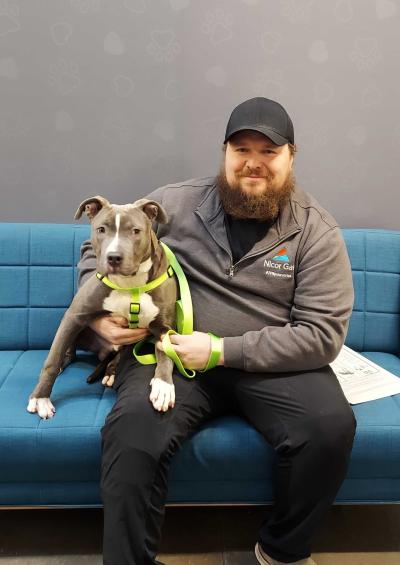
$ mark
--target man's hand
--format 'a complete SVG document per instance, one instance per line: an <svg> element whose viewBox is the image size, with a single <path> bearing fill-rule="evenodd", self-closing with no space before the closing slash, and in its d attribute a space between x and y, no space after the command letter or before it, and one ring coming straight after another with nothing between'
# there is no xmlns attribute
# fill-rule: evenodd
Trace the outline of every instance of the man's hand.
<svg viewBox="0 0 400 565"><path fill-rule="evenodd" d="M204 369L207 364L211 351L211 337L206 333L196 331L189 335L171 334L170 339L173 348L180 358L183 364L187 368L196 370ZM223 355L223 347L218 365L223 365L224 360ZM159 350L163 351L162 342L158 341L156 345Z"/></svg>
<svg viewBox="0 0 400 565"><path fill-rule="evenodd" d="M113 345L126 345L136 343L150 334L149 330L140 328L134 329L128 329L128 322L124 317L118 316L111 316L105 315L97 318L90 324L90 328Z"/></svg>

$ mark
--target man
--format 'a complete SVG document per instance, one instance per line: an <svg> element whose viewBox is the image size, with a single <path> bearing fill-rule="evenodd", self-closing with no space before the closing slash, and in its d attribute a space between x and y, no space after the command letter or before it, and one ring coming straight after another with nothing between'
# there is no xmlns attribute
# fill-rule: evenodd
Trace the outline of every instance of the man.
<svg viewBox="0 0 400 565"><path fill-rule="evenodd" d="M117 400L102 429L103 449L101 489L104 506L104 564L155 564L166 498L167 476L170 459L184 441L205 420L232 410L243 414L277 451L276 500L271 516L260 528L254 559L265 565L285 563L311 565L310 542L314 530L328 511L345 476L355 432L356 420L328 363L336 357L344 341L353 304L352 276L346 249L337 223L313 198L296 186L292 170L295 150L292 121L281 104L264 98L253 98L234 108L227 126L220 172L216 178L198 179L159 188L147 197L162 203L169 216L170 224L158 226L158 236L173 249L187 276L193 300L195 333L170 338L186 367L202 370L207 364L211 348L209 331L221 337L222 350L216 367L187 380L175 370L176 405L163 414L155 411L148 398L153 366L138 365L128 347L124 350L116 377ZM102 338L117 345L140 341L147 331L121 328L121 320L101 317L91 327ZM95 259L89 243L84 243L81 264L81 282L94 271Z"/></svg>

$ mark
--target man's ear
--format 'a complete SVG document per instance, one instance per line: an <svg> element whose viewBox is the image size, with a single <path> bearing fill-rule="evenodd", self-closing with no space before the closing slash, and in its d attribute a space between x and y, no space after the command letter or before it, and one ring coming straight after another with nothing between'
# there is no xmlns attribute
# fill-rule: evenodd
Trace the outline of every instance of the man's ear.
<svg viewBox="0 0 400 565"><path fill-rule="evenodd" d="M143 212L147 215L151 222L156 221L161 224L165 224L168 223L168 217L166 212L160 204L155 201L146 199L139 199L133 203L135 207L141 208Z"/></svg>
<svg viewBox="0 0 400 565"><path fill-rule="evenodd" d="M102 196L95 196L85 199L79 206L75 214L74 219L76 220L81 217L82 213L86 214L90 221L94 220L93 219L104 206L110 206L110 202Z"/></svg>

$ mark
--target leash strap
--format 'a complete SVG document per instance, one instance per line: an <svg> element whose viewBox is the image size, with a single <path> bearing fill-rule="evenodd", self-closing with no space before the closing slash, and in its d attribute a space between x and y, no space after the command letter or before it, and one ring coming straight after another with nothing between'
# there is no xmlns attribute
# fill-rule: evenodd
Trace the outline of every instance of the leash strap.
<svg viewBox="0 0 400 565"><path fill-rule="evenodd" d="M179 371L182 375L188 378L192 378L195 377L196 373L194 370L189 369L185 369L182 362L180 358L176 352L173 348L169 336L172 334L177 334L179 333L173 330L169 330L164 336L162 340L163 349L169 358L173 360Z"/></svg>
<svg viewBox="0 0 400 565"><path fill-rule="evenodd" d="M177 276L180 290L180 300L177 301L177 321L176 319L178 332L183 335L188 335L193 333L193 310L191 296L189 286L183 270L171 249L165 244L165 243L160 242L165 252L170 265Z"/></svg>
<svg viewBox="0 0 400 565"><path fill-rule="evenodd" d="M160 241L170 265L177 277L180 291L180 298L176 302L176 324L178 332L170 330L165 334L162 342L164 351L167 355L175 364L182 375L188 378L193 378L196 374L194 370L185 369L181 360L173 348L169 336L172 334L190 335L193 331L193 310L189 286L183 270L171 249L165 243ZM143 364L154 364L157 362L155 353L145 355L140 353L142 346L147 342L155 343L154 337L137 343L133 348L133 354L138 361Z"/></svg>
<svg viewBox="0 0 400 565"><path fill-rule="evenodd" d="M205 372L217 366L219 360L221 355L222 349L222 342L221 338L210 332L207 333L211 338L211 350L209 358L206 367L199 372Z"/></svg>

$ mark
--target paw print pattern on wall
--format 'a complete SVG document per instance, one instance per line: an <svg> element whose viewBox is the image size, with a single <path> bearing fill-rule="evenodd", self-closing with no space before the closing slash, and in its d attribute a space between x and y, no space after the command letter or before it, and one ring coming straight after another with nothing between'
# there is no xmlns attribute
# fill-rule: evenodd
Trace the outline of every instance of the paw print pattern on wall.
<svg viewBox="0 0 400 565"><path fill-rule="evenodd" d="M54 42L58 46L62 46L66 45L69 39L73 32L72 25L67 22L60 22L52 25L50 29L51 31L51 36Z"/></svg>
<svg viewBox="0 0 400 565"><path fill-rule="evenodd" d="M175 101L183 97L184 96L183 92L182 85L179 81L172 79L170 80L169 80L165 86L164 93L166 99L170 101Z"/></svg>
<svg viewBox="0 0 400 565"><path fill-rule="evenodd" d="M85 14L89 12L96 12L100 10L101 6L101 1L103 0L70 0L73 7L77 9L83 14Z"/></svg>
<svg viewBox="0 0 400 565"><path fill-rule="evenodd" d="M124 46L120 37L116 32L112 31L107 34L104 40L104 51L109 54L114 55L122 55L125 51Z"/></svg>
<svg viewBox="0 0 400 565"><path fill-rule="evenodd" d="M146 5L145 0L124 0L124 6L133 13L140 14L145 12L146 10Z"/></svg>
<svg viewBox="0 0 400 565"><path fill-rule="evenodd" d="M190 0L169 0L170 4L172 9L176 11L182 10L186 8L190 5Z"/></svg>
<svg viewBox="0 0 400 565"><path fill-rule="evenodd" d="M201 27L202 32L210 37L211 43L214 45L230 40L234 34L232 32L233 18L232 14L226 14L220 9L214 10L216 11L206 13L205 20Z"/></svg>
<svg viewBox="0 0 400 565"><path fill-rule="evenodd" d="M309 20L314 4L316 4L316 0L282 0L282 15L288 19L293 23L300 22L304 22Z"/></svg>
<svg viewBox="0 0 400 565"><path fill-rule="evenodd" d="M393 0L376 0L376 14L379 19L390 19L396 14L398 7Z"/></svg>
<svg viewBox="0 0 400 565"><path fill-rule="evenodd" d="M376 106L380 106L382 101L382 92L376 85L372 84L367 87L363 92L361 98L361 108L365 109L370 108Z"/></svg>
<svg viewBox="0 0 400 565"><path fill-rule="evenodd" d="M269 54L273 54L277 52L282 43L282 35L276 32L268 32L263 33L261 37L261 45L264 51Z"/></svg>
<svg viewBox="0 0 400 565"><path fill-rule="evenodd" d="M151 41L147 47L148 52L152 55L157 62L172 62L181 51L180 45L176 39L175 31L170 30L153 30L151 33Z"/></svg>
<svg viewBox="0 0 400 565"><path fill-rule="evenodd" d="M113 82L115 91L117 96L121 98L126 98L130 96L133 92L135 88L134 84L131 78L127 76L121 75L117 75L119 76L114 77Z"/></svg>
<svg viewBox="0 0 400 565"><path fill-rule="evenodd" d="M342 23L349 23L353 18L354 11L353 4L353 0L340 0L336 2L334 10L334 14L337 20Z"/></svg>
<svg viewBox="0 0 400 565"><path fill-rule="evenodd" d="M19 18L19 7L14 1L10 0L0 0L0 37L17 31L21 29Z"/></svg>
<svg viewBox="0 0 400 565"><path fill-rule="evenodd" d="M59 92L63 95L71 94L74 90L78 89L81 81L78 75L79 70L77 63L69 62L63 59L59 59L59 63L50 65L50 74L49 81L52 86L57 87Z"/></svg>
<svg viewBox="0 0 400 565"><path fill-rule="evenodd" d="M354 40L354 47L350 54L350 59L356 66L359 71L364 71L372 69L382 58L377 38L373 37L359 37Z"/></svg>

